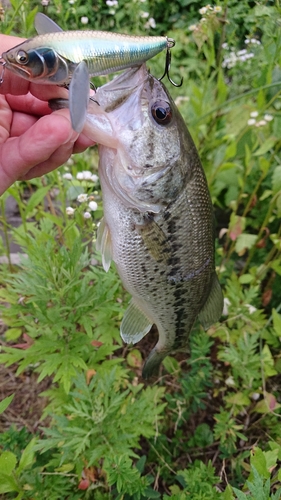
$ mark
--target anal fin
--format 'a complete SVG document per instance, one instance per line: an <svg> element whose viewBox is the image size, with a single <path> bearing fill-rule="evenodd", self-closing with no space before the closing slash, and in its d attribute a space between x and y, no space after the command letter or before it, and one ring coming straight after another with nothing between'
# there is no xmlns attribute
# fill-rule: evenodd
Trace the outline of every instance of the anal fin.
<svg viewBox="0 0 281 500"><path fill-rule="evenodd" d="M112 246L110 232L108 227L103 217L98 227L97 232L96 249L101 252L102 256L102 263L105 271L107 272L109 269L111 263L112 257Z"/></svg>
<svg viewBox="0 0 281 500"><path fill-rule="evenodd" d="M205 303L198 316L198 319L206 331L213 323L217 322L222 314L223 306L223 295L219 281L216 272L214 272L211 279L211 289L208 297Z"/></svg>
<svg viewBox="0 0 281 500"><path fill-rule="evenodd" d="M120 334L124 342L134 344L141 340L150 330L153 324L139 308L132 299L124 315L121 325L120 330Z"/></svg>

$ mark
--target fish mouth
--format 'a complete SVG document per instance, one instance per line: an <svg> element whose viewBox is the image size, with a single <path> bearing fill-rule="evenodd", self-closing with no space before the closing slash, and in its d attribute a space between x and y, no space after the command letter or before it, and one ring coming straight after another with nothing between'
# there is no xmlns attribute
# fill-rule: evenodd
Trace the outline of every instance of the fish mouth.
<svg viewBox="0 0 281 500"><path fill-rule="evenodd" d="M146 65L142 64L141 66L135 66L128 69L108 83L97 89L96 97L99 103L103 106L105 111L109 113L120 107L136 90L140 93L148 79L149 75Z"/></svg>

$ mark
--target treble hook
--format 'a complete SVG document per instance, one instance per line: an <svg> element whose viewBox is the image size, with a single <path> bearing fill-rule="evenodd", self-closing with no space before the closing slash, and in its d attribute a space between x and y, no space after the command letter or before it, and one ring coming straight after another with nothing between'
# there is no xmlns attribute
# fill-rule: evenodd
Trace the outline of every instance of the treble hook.
<svg viewBox="0 0 281 500"><path fill-rule="evenodd" d="M3 84L4 80L4 75L5 71L6 61L0 60L0 66L2 66L0 74L0 87ZM0 58L1 60L1 55Z"/></svg>
<svg viewBox="0 0 281 500"><path fill-rule="evenodd" d="M167 47L166 54L165 69L164 73L162 77L157 80L160 81L166 76L171 84L176 87L180 87L181 86L183 82L183 78L181 78L181 80L179 84L176 84L171 78L169 73L171 64L171 51L170 49L175 46L175 42L173 39L169 38L167 38Z"/></svg>

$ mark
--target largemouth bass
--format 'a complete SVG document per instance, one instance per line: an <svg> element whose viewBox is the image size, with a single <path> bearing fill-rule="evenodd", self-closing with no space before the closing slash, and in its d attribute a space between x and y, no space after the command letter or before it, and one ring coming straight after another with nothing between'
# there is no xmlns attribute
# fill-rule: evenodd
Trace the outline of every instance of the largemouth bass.
<svg viewBox="0 0 281 500"><path fill-rule="evenodd" d="M37 13L35 20L35 27L40 34L27 40L3 53L1 57L4 59L6 68L27 80L40 84L63 85L70 84L70 106L72 125L77 132L81 132L85 121L86 111L86 105L89 95L89 78L93 76L104 75L130 67L140 65L160 52L164 49L168 50L175 45L175 41L164 36L137 36L101 31L64 31L55 23L42 13Z"/></svg>
<svg viewBox="0 0 281 500"><path fill-rule="evenodd" d="M104 218L100 225L97 238L97 248L101 251L105 271L109 268L111 258L115 263L120 277L125 287L133 297L124 315L121 325L121 336L125 342L134 344L150 331L152 325L156 324L159 334L158 343L150 353L143 368L143 377L147 378L156 372L165 356L175 351L186 351L189 335L196 318L206 329L220 318L223 305L223 296L215 270L214 249L214 222L213 209L205 175L195 146L184 122L172 99L162 83L152 76L144 65L137 69L131 69L97 90L96 97L100 105L89 103L85 132L99 142L99 174L102 188L104 208Z"/></svg>

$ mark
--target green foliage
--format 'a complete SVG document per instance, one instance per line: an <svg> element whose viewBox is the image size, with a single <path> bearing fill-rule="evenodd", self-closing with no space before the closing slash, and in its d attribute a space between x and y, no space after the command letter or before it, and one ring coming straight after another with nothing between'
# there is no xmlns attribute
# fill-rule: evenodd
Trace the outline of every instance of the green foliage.
<svg viewBox="0 0 281 500"><path fill-rule="evenodd" d="M177 40L172 52L171 76L175 81L184 76L183 87L170 90L187 123L199 151L209 184L217 222L216 262L225 297L225 310L221 322L204 333L196 323L190 338L189 353L166 358L159 379L150 387L140 383L140 370L152 341L146 340L133 348L121 346L119 326L128 299L114 270L104 273L93 247L96 226L102 215L101 193L97 173L98 155L93 148L71 160L59 170L39 179L14 184L2 197L0 203L2 228L0 250L7 258L8 265L0 268L0 311L5 331L1 338L0 362L21 377L28 375L49 383L42 394L47 400L39 435L13 425L0 434L0 492L5 499L88 500L140 500L154 498L172 499L275 500L281 498L280 381L281 297L280 293L281 261L281 169L280 146L281 120L280 88L281 80L281 52L280 7L278 2L229 0L209 6L198 0L129 2L121 0L113 5L100 0L94 2L55 0L43 10L64 29L103 29L140 34L165 34ZM2 33L30 36L34 35L33 21L39 3L13 0L0 19ZM4 211L8 196L17 204L21 223L17 229L12 226ZM9 421L15 400L9 391L0 404L1 417ZM17 243L25 255L16 267L12 261L9 243ZM148 62L153 74L162 75L164 54ZM89 19L85 27L82 17ZM95 79L96 85L105 80Z"/></svg>

